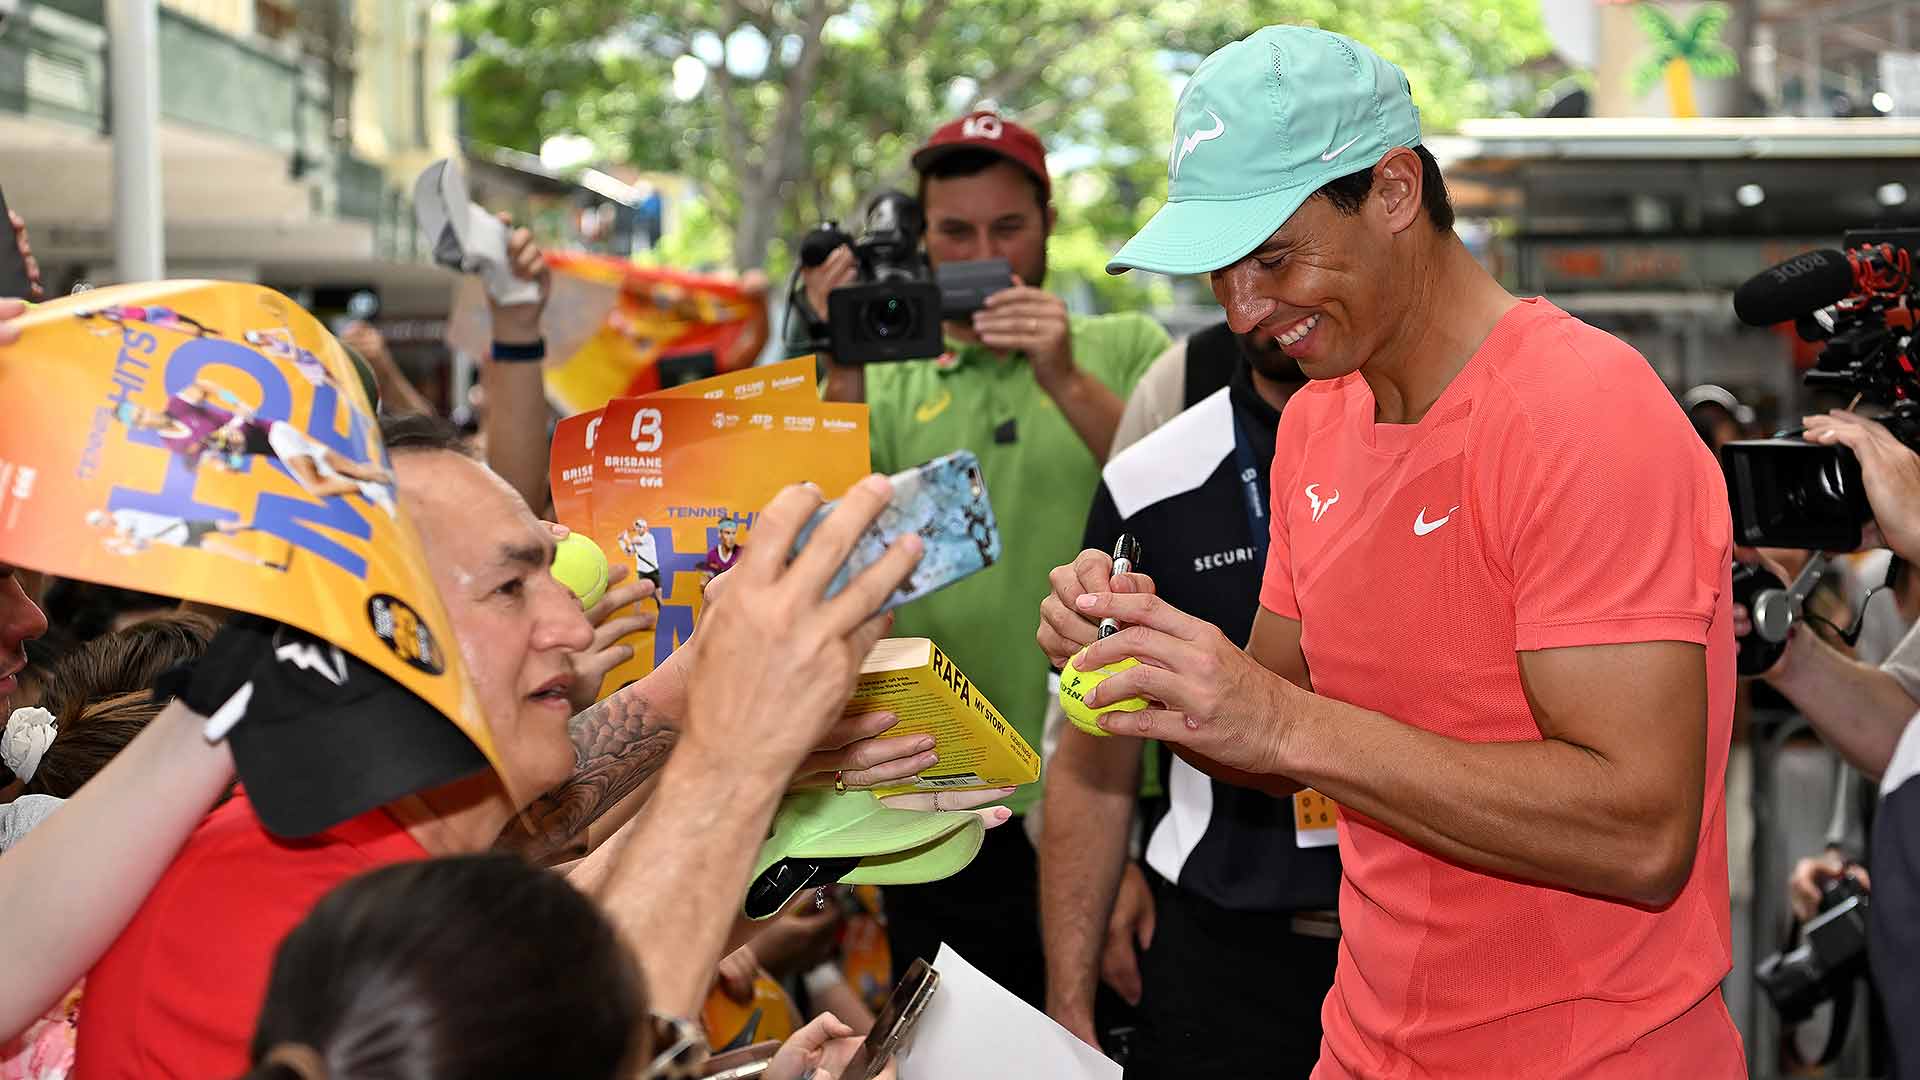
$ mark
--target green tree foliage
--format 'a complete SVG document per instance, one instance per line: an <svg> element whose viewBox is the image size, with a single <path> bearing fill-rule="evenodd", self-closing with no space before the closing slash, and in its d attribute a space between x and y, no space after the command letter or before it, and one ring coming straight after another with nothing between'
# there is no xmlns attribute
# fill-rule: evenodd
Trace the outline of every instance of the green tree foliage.
<svg viewBox="0 0 1920 1080"><path fill-rule="evenodd" d="M1124 301L1141 286L1100 273L1105 254L1143 223L1164 197L1166 149L1176 88L1208 52L1269 22L1299 22L1341 31L1368 42L1407 70L1429 130L1445 130L1467 116L1496 114L1513 101L1530 101L1535 84L1526 67L1548 51L1534 0L708 0L461 0L453 26L475 44L454 78L471 136L533 152L552 133L583 133L612 161L686 174L700 183L712 208L708 223L728 231L735 268L763 266L772 252L820 219L851 217L862 196L881 186L913 187L906 157L933 126L974 106L993 106L1039 131L1055 155L1060 224L1051 255L1056 277L1084 281L1105 304ZM691 75L705 80L690 96Z"/></svg>

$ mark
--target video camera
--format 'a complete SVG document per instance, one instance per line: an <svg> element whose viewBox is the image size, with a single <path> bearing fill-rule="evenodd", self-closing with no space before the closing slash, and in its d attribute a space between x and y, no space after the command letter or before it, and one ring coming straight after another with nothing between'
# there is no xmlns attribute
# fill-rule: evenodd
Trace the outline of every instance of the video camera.
<svg viewBox="0 0 1920 1080"><path fill-rule="evenodd" d="M921 247L926 221L918 201L903 192L887 190L868 201L859 238L852 237L831 220L813 229L800 242L799 261L801 268L819 267L835 249L845 245L855 254L857 281L831 290L824 321L796 288L789 289L789 307L803 318L809 334L792 351L794 355L810 351L828 351L837 363L851 365L935 357L944 350L942 319L964 319L983 307L986 297L1012 285L1012 270L1004 258L942 265L936 275Z"/></svg>
<svg viewBox="0 0 1920 1080"><path fill-rule="evenodd" d="M1869 895L1854 879L1844 876L1824 885L1818 914L1804 925L1801 943L1790 951L1779 952L1761 961L1754 976L1784 1021L1790 1024L1807 1019L1817 1005L1850 995L1852 981L1867 972ZM1836 1021L1835 1028L1844 1031L1845 1023Z"/></svg>
<svg viewBox="0 0 1920 1080"><path fill-rule="evenodd" d="M1735 314L1748 325L1765 326L1793 320L1803 340L1825 342L1815 368L1804 376L1807 386L1851 391L1857 399L1890 409L1880 420L1905 444L1920 447L1920 373L1914 340L1916 285L1912 267L1914 251L1920 248L1920 229L1847 231L1843 250L1811 251L1764 271L1734 292ZM1770 438L1729 443L1722 450L1738 545L1849 552L1860 547L1863 527L1872 517L1857 459L1846 447L1810 445L1796 429Z"/></svg>

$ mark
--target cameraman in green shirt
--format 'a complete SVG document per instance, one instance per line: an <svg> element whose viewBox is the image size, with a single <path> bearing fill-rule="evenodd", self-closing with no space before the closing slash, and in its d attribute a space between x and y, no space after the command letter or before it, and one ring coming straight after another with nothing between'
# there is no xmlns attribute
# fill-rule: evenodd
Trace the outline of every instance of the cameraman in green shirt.
<svg viewBox="0 0 1920 1080"><path fill-rule="evenodd" d="M1003 257L1013 269L1014 285L991 296L970 321L944 324L946 352L937 358L862 366L831 365L826 392L830 399L869 404L873 469L890 474L965 447L979 457L1002 537L1003 555L997 566L900 609L893 634L933 638L1033 747L1039 748L1051 668L1025 628L1032 605L1049 590L1048 573L1077 554L1084 519L1129 392L1171 340L1155 321L1142 314L1070 315L1063 300L1045 291L1046 245L1056 219L1044 149L1032 132L991 112L976 112L944 125L913 155L931 265ZM1035 854L1022 828L990 831L980 856L960 875L931 885L885 889L895 975L918 957L930 959L944 940L997 981L1039 1008L1045 1002ZM843 246L801 276L814 311L827 312L829 291L856 279L854 254ZM1019 788L1008 801L1017 814L1039 803L1040 784Z"/></svg>

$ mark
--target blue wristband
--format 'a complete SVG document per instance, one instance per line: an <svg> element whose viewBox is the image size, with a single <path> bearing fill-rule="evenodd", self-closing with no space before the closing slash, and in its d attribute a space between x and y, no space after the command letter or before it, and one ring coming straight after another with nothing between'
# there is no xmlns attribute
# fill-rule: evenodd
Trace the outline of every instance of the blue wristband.
<svg viewBox="0 0 1920 1080"><path fill-rule="evenodd" d="M544 360L547 354L545 341L541 339L531 343L514 344L495 342L492 346L492 359L497 362L512 363L538 362Z"/></svg>

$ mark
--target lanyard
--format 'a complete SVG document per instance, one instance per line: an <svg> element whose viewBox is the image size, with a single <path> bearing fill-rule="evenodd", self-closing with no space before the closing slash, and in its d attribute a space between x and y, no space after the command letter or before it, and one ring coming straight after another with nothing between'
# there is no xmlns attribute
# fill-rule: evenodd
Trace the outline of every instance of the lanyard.
<svg viewBox="0 0 1920 1080"><path fill-rule="evenodd" d="M1237 473L1243 497L1240 504L1246 517L1251 541L1257 552L1259 562L1264 565L1270 541L1270 524L1268 520L1267 494L1262 488L1249 441L1236 409L1233 416Z"/></svg>

